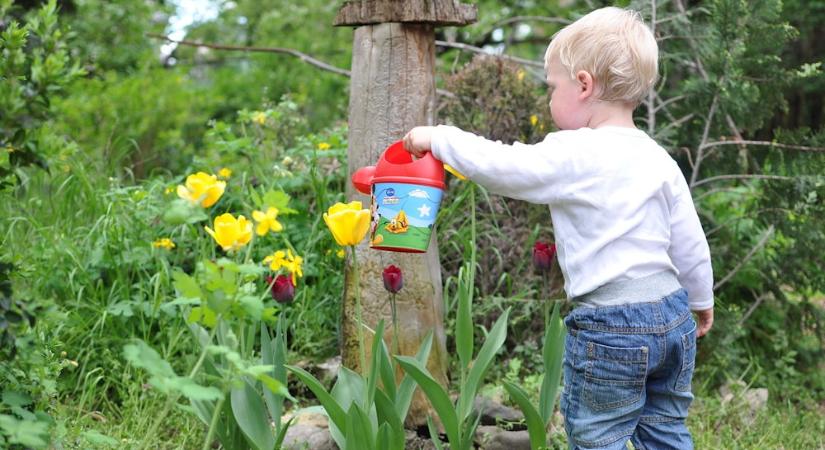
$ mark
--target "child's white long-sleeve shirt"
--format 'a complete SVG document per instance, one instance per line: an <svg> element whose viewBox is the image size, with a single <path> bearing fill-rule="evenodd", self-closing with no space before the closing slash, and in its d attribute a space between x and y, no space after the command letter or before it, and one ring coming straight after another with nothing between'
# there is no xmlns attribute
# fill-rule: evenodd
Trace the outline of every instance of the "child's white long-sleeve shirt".
<svg viewBox="0 0 825 450"><path fill-rule="evenodd" d="M533 145L517 143L510 145L494 142L456 128L442 125L433 129L431 146L434 156L494 193L534 203L549 205L554 228L559 261L565 280L565 291L570 298L581 296L607 283L635 279L665 271L673 271L687 291L691 310L704 310L713 307L713 279L709 248L683 174L668 153L644 132L637 129L617 127L585 128L548 134L543 142Z"/></svg>

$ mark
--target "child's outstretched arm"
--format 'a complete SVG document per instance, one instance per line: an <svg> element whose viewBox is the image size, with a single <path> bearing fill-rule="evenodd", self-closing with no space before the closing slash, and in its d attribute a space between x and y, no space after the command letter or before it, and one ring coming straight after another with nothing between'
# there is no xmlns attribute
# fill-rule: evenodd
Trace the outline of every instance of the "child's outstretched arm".
<svg viewBox="0 0 825 450"><path fill-rule="evenodd" d="M673 189L674 200L671 210L671 243L668 253L679 272L679 282L688 292L690 308L696 315L698 320L697 331L697 338L704 335L712 328L714 299L713 290L713 275L709 247L691 196L689 188L681 172L677 170L677 174Z"/></svg>
<svg viewBox="0 0 825 450"><path fill-rule="evenodd" d="M426 126L413 128L405 137L403 141L406 149L417 157L423 156L426 152L431 150L436 158L451 166L464 175L496 194L540 204L549 204L558 194L559 182L572 172L565 169L566 159L565 146L549 137L542 143L531 145L516 143L510 146L497 141L492 141L454 127L444 125L436 127Z"/></svg>

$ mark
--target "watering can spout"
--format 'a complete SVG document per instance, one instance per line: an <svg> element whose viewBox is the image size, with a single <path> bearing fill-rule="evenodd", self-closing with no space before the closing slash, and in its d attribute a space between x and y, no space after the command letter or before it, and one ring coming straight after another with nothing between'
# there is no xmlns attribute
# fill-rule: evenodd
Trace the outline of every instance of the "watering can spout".
<svg viewBox="0 0 825 450"><path fill-rule="evenodd" d="M371 186L376 167L374 166L368 166L358 169L352 176L352 182L356 190L366 195L371 195Z"/></svg>

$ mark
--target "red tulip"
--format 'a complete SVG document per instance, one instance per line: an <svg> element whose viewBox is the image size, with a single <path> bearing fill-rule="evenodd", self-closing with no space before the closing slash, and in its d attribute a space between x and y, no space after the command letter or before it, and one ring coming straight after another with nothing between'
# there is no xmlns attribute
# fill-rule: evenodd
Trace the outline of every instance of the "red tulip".
<svg viewBox="0 0 825 450"><path fill-rule="evenodd" d="M556 244L548 244L543 242L537 241L534 246L533 251L533 257L532 257L534 268L539 272L548 272L552 264L552 261L556 254Z"/></svg>
<svg viewBox="0 0 825 450"><path fill-rule="evenodd" d="M403 285L403 278L402 274L401 269L393 265L388 265L383 271L382 276L385 289L391 293L394 294L398 292L402 289Z"/></svg>
<svg viewBox="0 0 825 450"><path fill-rule="evenodd" d="M279 275L274 279L270 276L267 277L267 285L271 284L271 294L274 300L280 303L290 303L294 299L295 287L290 276L286 275Z"/></svg>

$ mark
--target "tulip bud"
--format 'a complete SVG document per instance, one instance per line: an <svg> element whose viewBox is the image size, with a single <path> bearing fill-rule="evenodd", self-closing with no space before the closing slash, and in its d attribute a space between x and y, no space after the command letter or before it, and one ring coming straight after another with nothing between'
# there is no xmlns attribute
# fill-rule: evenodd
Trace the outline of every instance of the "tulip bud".
<svg viewBox="0 0 825 450"><path fill-rule="evenodd" d="M403 285L403 278L402 274L401 269L393 265L388 265L383 271L382 276L385 289L391 293L394 294L398 292L402 289Z"/></svg>
<svg viewBox="0 0 825 450"><path fill-rule="evenodd" d="M280 303L289 303L293 301L295 292L295 287L290 276L286 275L278 275L274 280L270 275L266 279L268 285L271 285L271 294L274 300Z"/></svg>
<svg viewBox="0 0 825 450"><path fill-rule="evenodd" d="M556 254L556 244L549 244L538 241L534 245L532 258L534 267L539 273L548 272L552 264L552 261Z"/></svg>

